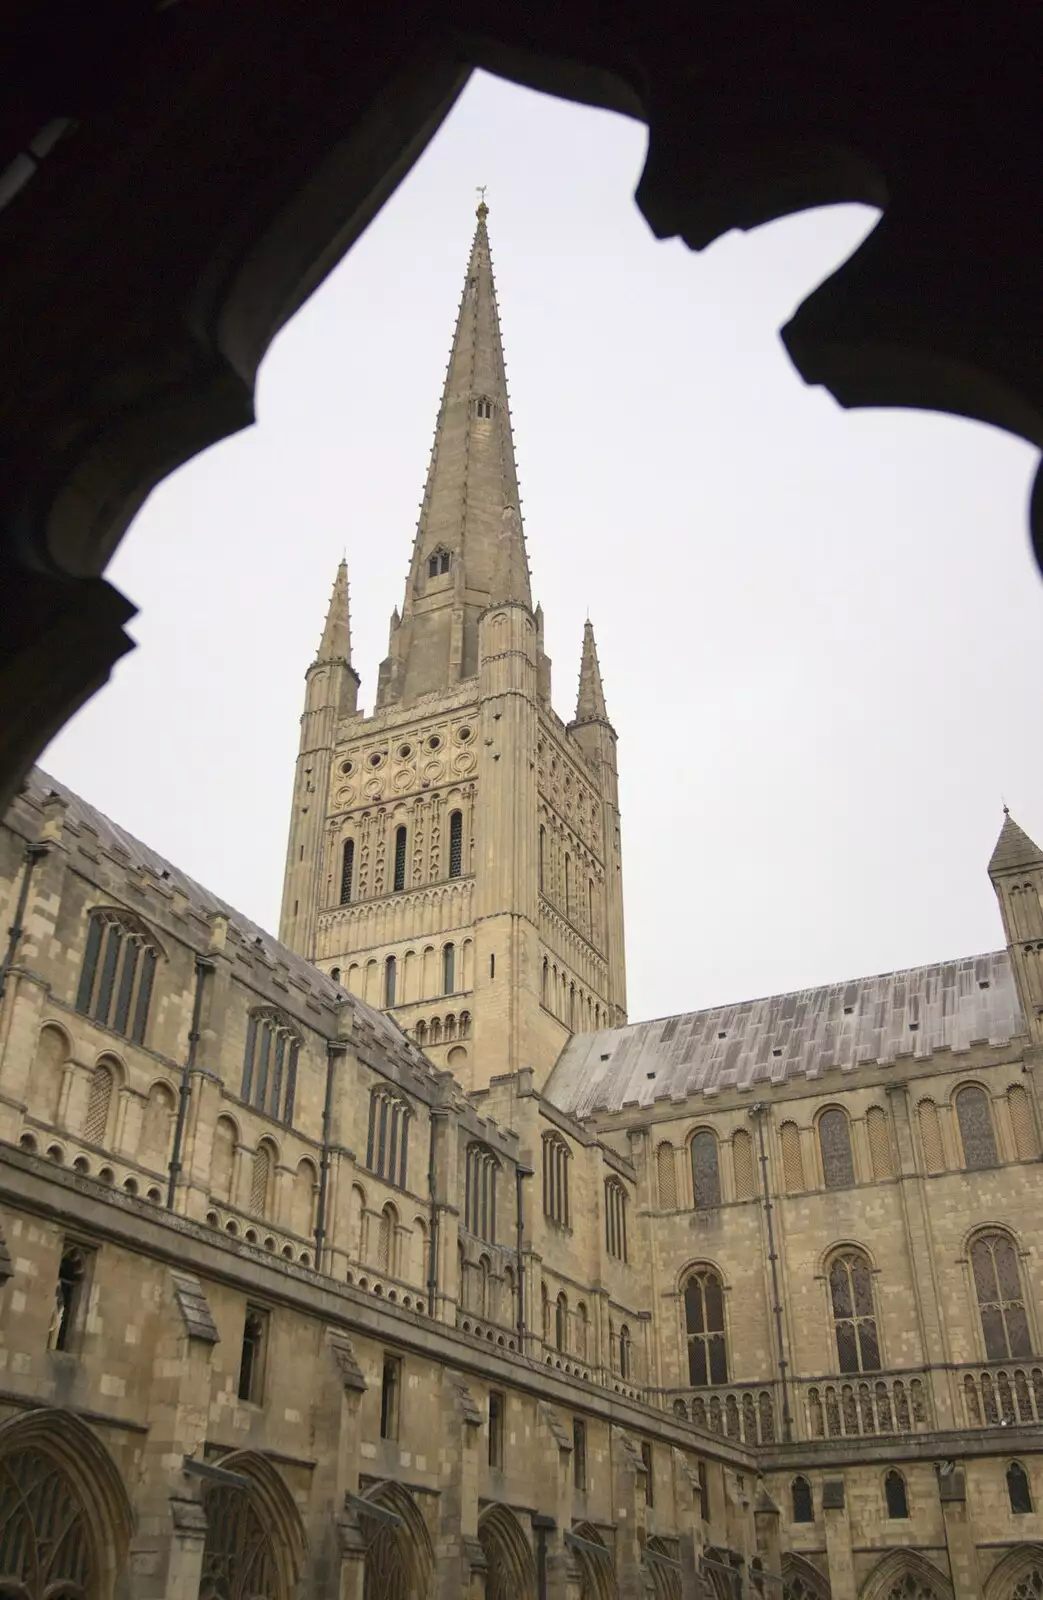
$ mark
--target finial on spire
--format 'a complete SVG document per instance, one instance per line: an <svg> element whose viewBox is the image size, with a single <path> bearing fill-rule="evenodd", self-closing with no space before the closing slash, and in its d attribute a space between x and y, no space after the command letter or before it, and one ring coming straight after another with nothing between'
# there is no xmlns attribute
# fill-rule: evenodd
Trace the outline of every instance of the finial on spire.
<svg viewBox="0 0 1043 1600"><path fill-rule="evenodd" d="M479 221L483 223L488 214L489 208L485 199L487 185L476 186L476 192L479 197L479 204L476 210L476 215Z"/></svg>

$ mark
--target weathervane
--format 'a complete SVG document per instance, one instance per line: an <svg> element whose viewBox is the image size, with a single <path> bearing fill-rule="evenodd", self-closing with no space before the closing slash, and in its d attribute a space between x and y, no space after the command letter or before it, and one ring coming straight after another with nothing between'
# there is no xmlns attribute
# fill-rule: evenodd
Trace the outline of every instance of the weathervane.
<svg viewBox="0 0 1043 1600"><path fill-rule="evenodd" d="M478 216L481 217L488 209L485 198L487 185L476 186L476 191L479 197L479 205L477 209Z"/></svg>

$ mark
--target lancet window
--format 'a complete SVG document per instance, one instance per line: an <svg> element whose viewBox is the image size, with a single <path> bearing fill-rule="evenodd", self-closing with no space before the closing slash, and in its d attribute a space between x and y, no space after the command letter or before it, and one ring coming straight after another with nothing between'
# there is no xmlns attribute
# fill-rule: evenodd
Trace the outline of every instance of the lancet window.
<svg viewBox="0 0 1043 1600"><path fill-rule="evenodd" d="M140 1043L144 1037L157 960L157 950L144 928L132 919L107 910L91 913L76 1003L77 1010L116 1032Z"/></svg>
<svg viewBox="0 0 1043 1600"><path fill-rule="evenodd" d="M1028 1356L1033 1352L1016 1248L1010 1236L1003 1231L995 1230L978 1235L971 1246L970 1263L978 1305L987 1359L998 1360Z"/></svg>
<svg viewBox="0 0 1043 1600"><path fill-rule="evenodd" d="M366 1165L375 1175L401 1188L405 1187L406 1183L409 1121L411 1116L410 1108L401 1098L384 1088L377 1088L371 1092Z"/></svg>
<svg viewBox="0 0 1043 1600"><path fill-rule="evenodd" d="M862 1251L849 1250L836 1255L830 1265L828 1276L839 1368L842 1373L873 1372L881 1369L879 1341L873 1298L871 1267Z"/></svg>
<svg viewBox="0 0 1043 1600"><path fill-rule="evenodd" d="M261 1010L251 1013L248 1023L241 1092L242 1100L267 1116L289 1125L293 1118L300 1039L278 1012Z"/></svg>
<svg viewBox="0 0 1043 1600"><path fill-rule="evenodd" d="M976 1085L969 1085L959 1091L956 1097L956 1109L964 1155L964 1164L967 1169L979 1169L992 1167L998 1164L994 1132L988 1097L983 1089Z"/></svg>
<svg viewBox="0 0 1043 1600"><path fill-rule="evenodd" d="M728 1383L728 1368L724 1314L724 1296L722 1280L716 1270L708 1266L699 1266L689 1274L683 1289L689 1368L689 1383L694 1388Z"/></svg>
<svg viewBox="0 0 1043 1600"><path fill-rule="evenodd" d="M818 1121L818 1134L824 1185L828 1189L848 1188L854 1185L854 1170L849 1121L845 1112L839 1108L833 1107L823 1112Z"/></svg>
<svg viewBox="0 0 1043 1600"><path fill-rule="evenodd" d="M355 844L354 839L348 839L343 843L341 865L340 904L350 903L352 895L354 868Z"/></svg>
<svg viewBox="0 0 1043 1600"><path fill-rule="evenodd" d="M550 1133L543 1137L543 1207L545 1216L552 1221L567 1227L570 1223L569 1200L569 1172L570 1150L565 1141L556 1134Z"/></svg>
<svg viewBox="0 0 1043 1600"><path fill-rule="evenodd" d="M466 1151L465 1226L474 1235L489 1243L496 1243L496 1192L499 1163L493 1152L483 1145L473 1142Z"/></svg>
<svg viewBox="0 0 1043 1600"><path fill-rule="evenodd" d="M628 1260L627 1243L627 1196L625 1188L619 1180L613 1177L608 1179L605 1184L605 1207L606 1247L608 1255L624 1262Z"/></svg>
<svg viewBox="0 0 1043 1600"><path fill-rule="evenodd" d="M393 892L402 892L406 886L407 829L403 824L395 829L394 846Z"/></svg>
<svg viewBox="0 0 1043 1600"><path fill-rule="evenodd" d="M450 814L449 825L449 877L454 878L462 875L463 865L463 813L459 810L455 810Z"/></svg>
<svg viewBox="0 0 1043 1600"><path fill-rule="evenodd" d="M701 1129L694 1134L690 1143L694 1205L697 1210L717 1208L721 1200L718 1143L716 1136L710 1129Z"/></svg>

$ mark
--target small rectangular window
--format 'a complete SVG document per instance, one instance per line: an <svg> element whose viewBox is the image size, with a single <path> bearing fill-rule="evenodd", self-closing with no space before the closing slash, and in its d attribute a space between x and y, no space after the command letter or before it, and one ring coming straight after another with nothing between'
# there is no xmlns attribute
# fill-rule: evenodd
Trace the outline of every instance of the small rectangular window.
<svg viewBox="0 0 1043 1600"><path fill-rule="evenodd" d="M644 1488L645 1504L651 1508L654 1504L654 1470L653 1449L650 1442L644 1441L641 1445L641 1455L645 1470L645 1483Z"/></svg>
<svg viewBox="0 0 1043 1600"><path fill-rule="evenodd" d="M490 1391L489 1398L488 1429L488 1463L490 1467L499 1470L503 1468L504 1452L505 1395L497 1391Z"/></svg>
<svg viewBox="0 0 1043 1600"><path fill-rule="evenodd" d="M397 1440L399 1433L401 1380L401 1359L386 1354L383 1361L381 1391L380 1438L387 1440Z"/></svg>
<svg viewBox="0 0 1043 1600"><path fill-rule="evenodd" d="M580 1492L585 1492L587 1484L586 1445L586 1434L585 1423L578 1419L573 1419L573 1480L574 1488Z"/></svg>
<svg viewBox="0 0 1043 1600"><path fill-rule="evenodd" d="M238 1399L256 1405L262 1404L264 1388L264 1373L267 1351L269 1324L269 1314L267 1310L248 1304L245 1312L238 1385Z"/></svg>
<svg viewBox="0 0 1043 1600"><path fill-rule="evenodd" d="M48 1334L48 1349L69 1353L77 1351L82 1333L89 1291L90 1270L93 1264L93 1251L81 1245L66 1241L60 1260L54 1295L54 1302Z"/></svg>

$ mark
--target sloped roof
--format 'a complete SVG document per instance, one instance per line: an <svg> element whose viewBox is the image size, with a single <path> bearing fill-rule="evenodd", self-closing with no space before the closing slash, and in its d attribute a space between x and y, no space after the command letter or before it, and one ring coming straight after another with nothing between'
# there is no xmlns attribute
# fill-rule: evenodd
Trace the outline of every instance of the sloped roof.
<svg viewBox="0 0 1043 1600"><path fill-rule="evenodd" d="M270 965L284 968L301 989L331 1007L350 999L358 1040L369 1040L379 1049L431 1076L435 1069L397 1024L383 1012L348 993L312 963L279 942L274 937L111 820L56 779L35 767L23 784L23 794L32 806L42 807L53 793L66 804L66 822L78 829L87 828L97 836L99 848L123 861L129 870L143 869L186 897L191 909L204 918L217 914L228 918L229 928L249 948L258 950Z"/></svg>
<svg viewBox="0 0 1043 1600"><path fill-rule="evenodd" d="M1043 852L1007 812L1004 823L989 863L989 875L1033 865L1043 864Z"/></svg>
<svg viewBox="0 0 1043 1600"><path fill-rule="evenodd" d="M980 1042L1000 1046L1024 1032L1013 975L1006 950L656 1020L592 1034L575 1035L565 1047L543 1091L552 1104L577 1117L730 1089L783 1083L800 1075L813 1080L833 1066L849 1072L875 1062L892 1062L901 1054L923 1059L942 1047L961 1052Z"/></svg>

